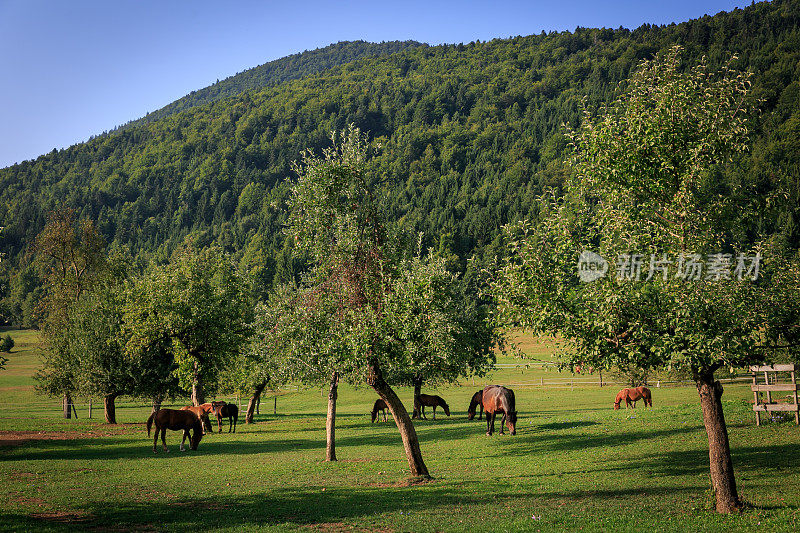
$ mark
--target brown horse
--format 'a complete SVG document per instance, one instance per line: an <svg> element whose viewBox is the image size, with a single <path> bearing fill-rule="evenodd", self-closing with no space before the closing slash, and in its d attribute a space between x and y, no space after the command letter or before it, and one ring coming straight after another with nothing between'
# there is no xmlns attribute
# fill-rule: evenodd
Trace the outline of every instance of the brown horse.
<svg viewBox="0 0 800 533"><path fill-rule="evenodd" d="M435 420L436 407L442 407L446 415L449 417L450 413L449 406L444 399L437 395L420 394L417 400L415 397L415 406L420 414L421 418L427 419L424 410L426 406L433 407L433 420Z"/></svg>
<svg viewBox="0 0 800 533"><path fill-rule="evenodd" d="M620 403L624 400L626 404L626 409L629 407L635 408L636 401L643 399L646 407L648 406L652 407L652 402L651 391L647 387L641 386L634 388L627 388L620 390L615 399L614 408L616 410L620 409Z"/></svg>
<svg viewBox="0 0 800 533"><path fill-rule="evenodd" d="M387 420L386 411L388 407L386 403L383 399L379 399L375 401L371 414L371 420L374 424L378 416L378 411L382 411L383 415L383 421L386 422Z"/></svg>
<svg viewBox="0 0 800 533"><path fill-rule="evenodd" d="M166 430L169 429L175 431L183 430L183 436L180 447L180 451L185 451L184 444L187 438L190 438L190 446L192 450L197 450L200 441L203 435L202 423L199 417L193 412L185 410L161 409L150 416L146 422L148 435L149 437L152 424L155 423L155 432L153 448L155 454L159 433L161 431L161 438L163 447L165 452L169 451L166 445L165 440ZM192 430L191 437L189 431Z"/></svg>
<svg viewBox="0 0 800 533"><path fill-rule="evenodd" d="M238 419L238 406L235 404L228 404L223 401L214 401L212 403L213 409L218 421L218 428L220 433L222 430L222 419L227 417L229 422L229 432L235 432Z"/></svg>
<svg viewBox="0 0 800 533"><path fill-rule="evenodd" d="M483 411L483 405L482 401L483 393L483 388L474 394L470 402L468 409L468 420L473 420L476 412L477 408L480 407L479 421L482 419Z"/></svg>
<svg viewBox="0 0 800 533"><path fill-rule="evenodd" d="M211 432L213 432L213 428L210 421L208 414L213 411L213 409L210 403L197 406L184 406L179 409L183 411L188 411L192 412L200 418L202 423L203 429L203 434L207 433L206 432L206 427Z"/></svg>
<svg viewBox="0 0 800 533"><path fill-rule="evenodd" d="M515 426L517 419L517 413L515 407L515 399L514 392L506 387L494 385L495 386L487 386L482 392L482 404L487 416L487 435L491 436L494 431L494 424L497 412L503 412L503 417L501 421L500 434L503 435L503 425L507 427L512 435L516 434Z"/></svg>

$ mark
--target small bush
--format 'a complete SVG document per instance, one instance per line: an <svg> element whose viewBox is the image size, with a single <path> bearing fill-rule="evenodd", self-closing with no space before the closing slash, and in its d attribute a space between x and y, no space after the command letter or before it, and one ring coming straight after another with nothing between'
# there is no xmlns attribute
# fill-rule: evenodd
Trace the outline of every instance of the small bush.
<svg viewBox="0 0 800 533"><path fill-rule="evenodd" d="M6 335L4 338L0 339L0 352L9 352L13 348L15 344L13 339L10 335Z"/></svg>

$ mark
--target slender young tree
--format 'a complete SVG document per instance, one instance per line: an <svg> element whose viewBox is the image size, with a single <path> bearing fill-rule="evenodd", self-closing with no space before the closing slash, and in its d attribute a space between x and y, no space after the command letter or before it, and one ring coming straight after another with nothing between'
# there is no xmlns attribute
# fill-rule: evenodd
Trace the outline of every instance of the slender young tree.
<svg viewBox="0 0 800 533"><path fill-rule="evenodd" d="M775 296L774 291L797 290L780 279L777 257L765 243L736 239L745 232L734 226L747 208L745 192L723 172L747 146L747 118L752 106L748 96L749 76L727 65L715 72L704 62L689 69L681 66L681 49L677 47L641 65L615 102L596 116L587 114L580 129L571 133L573 177L567 182L565 198L543 197L538 223L523 222L507 228L512 250L493 287L501 322L519 325L542 334L555 334L572 342L565 352L566 363L645 368L662 367L688 371L695 380L709 444L710 476L718 513L729 513L742 507L734 476L728 435L721 400L723 389L714 374L718 369L757 363L765 359L765 333L786 331L782 302L793 300Z"/></svg>
<svg viewBox="0 0 800 533"><path fill-rule="evenodd" d="M110 424L116 424L115 399L121 395L132 393L137 369L125 355L125 343L122 331L122 313L125 295L122 289L122 280L108 280L83 294L72 310L65 333L67 337L67 349L70 356L76 363L75 381L76 391L85 396L100 395L103 399L105 421Z"/></svg>
<svg viewBox="0 0 800 533"><path fill-rule="evenodd" d="M354 382L359 378L358 368L350 354L348 339L335 318L338 306L333 299L321 297L319 291L309 286L299 286L293 283L278 286L270 295L266 304L259 305L256 310L255 333L249 351L260 358L259 366L269 370L271 376L275 376L282 381L301 382L308 385L328 387L328 405L326 421L326 461L337 461L335 430L339 380Z"/></svg>
<svg viewBox="0 0 800 533"><path fill-rule="evenodd" d="M388 324L386 320L386 303L397 262L398 240L390 234L384 223L375 185L377 180L367 171L368 142L358 128L351 126L348 130L333 136L333 146L323 152L322 158L307 151L296 168L299 178L293 189L291 204L289 234L298 249L307 254L311 267L304 284L313 303L305 309L332 309L325 316L324 328L337 339L336 346L346 346L350 367L361 369L365 380L388 405L400 432L412 475L428 478L429 474L422 457L416 432L410 417L396 393L385 379L383 369L398 356L395 343L388 340ZM335 401L335 387L339 376L331 374L331 401ZM342 352L324 348L318 352L323 356ZM312 317L321 316L315 312Z"/></svg>
<svg viewBox="0 0 800 533"><path fill-rule="evenodd" d="M457 382L459 378L471 375L483 376L495 363L494 347L500 340L487 317L487 306L482 306L464 281L446 269L446 258L430 254L423 259L419 245L416 257L402 263L387 298L387 316L391 330L390 338L396 342L397 357L388 364L386 371L390 383L414 386L414 419L420 416L420 393L423 384L432 385Z"/></svg>
<svg viewBox="0 0 800 533"><path fill-rule="evenodd" d="M105 269L104 244L95 226L88 220L78 221L72 209L61 209L50 214L47 223L34 244L33 250L36 262L44 280L45 296L39 304L37 312L44 342L43 367L35 374L39 390L53 396L62 395L63 418L70 418L74 409L72 396L76 389L76 372L77 362L70 353L68 344L69 340L70 314L82 295L96 280Z"/></svg>

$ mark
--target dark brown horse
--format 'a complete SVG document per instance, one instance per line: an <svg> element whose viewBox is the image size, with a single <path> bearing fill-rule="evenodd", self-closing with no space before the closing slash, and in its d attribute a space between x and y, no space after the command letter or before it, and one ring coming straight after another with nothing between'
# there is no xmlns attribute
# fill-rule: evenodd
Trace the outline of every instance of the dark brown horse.
<svg viewBox="0 0 800 533"><path fill-rule="evenodd" d="M180 447L180 451L185 451L184 444L187 438L190 438L190 446L192 450L197 450L200 441L203 435L202 423L200 419L194 412L186 410L161 409L150 416L146 422L148 435L149 437L152 424L155 423L155 432L153 448L154 453L157 451L156 446L160 431L163 448L165 452L169 451L166 445L165 440L166 430L183 431L183 436ZM192 430L191 437L189 431Z"/></svg>
<svg viewBox="0 0 800 533"><path fill-rule="evenodd" d="M474 394L470 402L468 409L468 419L473 421L477 408L480 407L479 421L482 419L483 411L483 405L482 401L483 395L483 388Z"/></svg>
<svg viewBox="0 0 800 533"><path fill-rule="evenodd" d="M494 385L484 388L482 396L482 404L487 416L487 435L491 436L494 431L494 424L497 412L503 412L503 417L501 421L500 434L503 434L503 425L507 427L512 435L516 434L515 426L517 419L517 413L515 407L515 399L514 392L506 387Z"/></svg>
<svg viewBox="0 0 800 533"><path fill-rule="evenodd" d="M207 427L213 433L213 428L210 421L208 414L213 411L213 409L210 403L197 406L183 406L180 410L192 412L200 418L202 423L204 435Z"/></svg>
<svg viewBox="0 0 800 533"><path fill-rule="evenodd" d="M383 415L383 421L386 422L387 420L386 412L388 408L387 404L383 399L379 399L375 401L371 414L371 420L373 424L378 416L378 411L382 411Z"/></svg>
<svg viewBox="0 0 800 533"><path fill-rule="evenodd" d="M620 409L620 403L624 400L626 404L626 409L629 407L635 408L636 401L643 399L646 407L648 406L652 407L652 402L651 391L647 387L641 386L634 388L627 388L620 390L615 399L614 408L616 410Z"/></svg>
<svg viewBox="0 0 800 533"><path fill-rule="evenodd" d="M222 432L222 419L227 417L229 422L229 432L235 432L238 419L238 406L235 404L228 404L223 401L212 402L213 409L218 421L219 432Z"/></svg>
<svg viewBox="0 0 800 533"><path fill-rule="evenodd" d="M424 410L426 406L433 407L433 420L435 420L436 407L442 407L446 415L449 417L450 413L449 407L444 399L437 395L420 394L418 398L415 398L415 407L420 414L421 418L427 419Z"/></svg>

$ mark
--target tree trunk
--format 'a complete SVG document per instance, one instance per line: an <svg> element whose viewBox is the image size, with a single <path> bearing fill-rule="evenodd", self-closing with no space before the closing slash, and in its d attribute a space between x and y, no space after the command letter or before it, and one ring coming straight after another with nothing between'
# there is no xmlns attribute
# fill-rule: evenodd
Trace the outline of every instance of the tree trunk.
<svg viewBox="0 0 800 533"><path fill-rule="evenodd" d="M254 413L260 400L261 395L264 388L265 388L267 384L266 380L256 386L252 395L249 401L246 413L245 420L245 424L252 424L253 422Z"/></svg>
<svg viewBox="0 0 800 533"><path fill-rule="evenodd" d="M417 419L421 418L421 403L420 399L422 380L421 376L415 376L413 383L414 383L414 392L413 403L414 407L412 417L412 419Z"/></svg>
<svg viewBox="0 0 800 533"><path fill-rule="evenodd" d="M417 435L412 422L404 406L395 392L385 381L377 361L373 360L370 364L367 375L366 381L386 403L392 414L400 433L412 475L429 479L430 475L423 461Z"/></svg>
<svg viewBox="0 0 800 533"><path fill-rule="evenodd" d="M161 409L161 405L163 400L163 397L159 396L157 396L153 398L153 400L151 414L155 414L157 411Z"/></svg>
<svg viewBox="0 0 800 533"><path fill-rule="evenodd" d="M66 392L63 397L62 401L63 417L66 419L71 419L72 417L73 405L71 395L70 393Z"/></svg>
<svg viewBox="0 0 800 533"><path fill-rule="evenodd" d="M198 406L205 403L205 395L200 375L199 364L196 360L194 363L194 374L193 378L192 385L191 401L193 406Z"/></svg>
<svg viewBox="0 0 800 533"><path fill-rule="evenodd" d="M337 372L333 372L331 376L330 387L328 397L328 407L326 425L326 461L336 461L335 444L335 429L336 407L336 403L338 395L338 381L339 377Z"/></svg>
<svg viewBox="0 0 800 533"><path fill-rule="evenodd" d="M105 419L106 423L111 424L117 424L115 414L115 399L118 395L115 393L104 396L104 411Z"/></svg>
<svg viewBox="0 0 800 533"><path fill-rule="evenodd" d="M737 492L732 463L728 434L721 402L723 388L720 382L714 380L713 371L699 375L696 379L696 384L700 398L701 407L709 444L710 474L712 486L715 497L716 511L720 513L729 513L737 511L742 507Z"/></svg>

